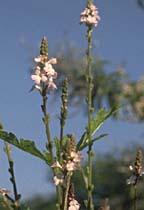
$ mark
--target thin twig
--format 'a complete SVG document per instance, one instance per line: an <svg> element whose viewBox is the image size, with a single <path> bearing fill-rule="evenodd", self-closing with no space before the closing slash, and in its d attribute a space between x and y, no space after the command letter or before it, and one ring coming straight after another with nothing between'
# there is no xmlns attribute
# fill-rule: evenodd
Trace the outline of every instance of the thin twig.
<svg viewBox="0 0 144 210"><path fill-rule="evenodd" d="M14 172L14 163L11 156L11 149L8 143L5 143L5 150L8 160L9 166L9 170L10 176L11 174L10 180L13 186L14 200L8 196L6 197L9 199L12 201L13 201L13 206L15 210L21 210L20 203L19 201L21 196L18 192L17 189L16 180Z"/></svg>

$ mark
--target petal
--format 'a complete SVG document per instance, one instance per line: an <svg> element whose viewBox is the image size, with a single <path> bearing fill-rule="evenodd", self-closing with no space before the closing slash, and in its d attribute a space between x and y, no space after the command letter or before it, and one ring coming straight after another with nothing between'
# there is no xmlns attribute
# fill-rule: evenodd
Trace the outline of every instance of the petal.
<svg viewBox="0 0 144 210"><path fill-rule="evenodd" d="M44 75L43 74L41 78L42 82L45 82L49 79Z"/></svg>
<svg viewBox="0 0 144 210"><path fill-rule="evenodd" d="M31 75L31 79L34 80L37 85L39 85L41 80L41 77L38 75Z"/></svg>
<svg viewBox="0 0 144 210"><path fill-rule="evenodd" d="M40 56L35 58L34 57L34 61L38 63L41 62L41 57Z"/></svg>
<svg viewBox="0 0 144 210"><path fill-rule="evenodd" d="M56 58L52 58L46 63L51 64L57 64L57 59Z"/></svg>

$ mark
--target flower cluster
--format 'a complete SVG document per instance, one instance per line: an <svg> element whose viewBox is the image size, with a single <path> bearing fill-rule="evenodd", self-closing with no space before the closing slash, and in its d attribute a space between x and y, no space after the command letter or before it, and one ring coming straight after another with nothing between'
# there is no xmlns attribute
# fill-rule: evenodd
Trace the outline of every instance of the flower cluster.
<svg viewBox="0 0 144 210"><path fill-rule="evenodd" d="M69 156L69 158L66 164L66 170L68 171L72 171L76 170L79 166L80 162L82 158L82 155L79 151L77 152L72 151Z"/></svg>
<svg viewBox="0 0 144 210"><path fill-rule="evenodd" d="M57 59L55 58L48 59L48 52L46 52L47 46L48 45L47 42L46 38L44 37L42 40L41 46L45 45L44 46L44 51L42 47L41 48L40 55L41 56L36 57L34 60L36 64L36 66L33 73L32 72L31 78L35 83L34 87L40 91L41 93L44 89L47 93L49 90L53 90L57 88L53 80L57 78L57 72L54 70L53 65L57 63Z"/></svg>
<svg viewBox="0 0 144 210"><path fill-rule="evenodd" d="M57 186L64 183L62 182L64 181L63 178L60 178L56 176L54 176L53 179L55 185Z"/></svg>
<svg viewBox="0 0 144 210"><path fill-rule="evenodd" d="M100 16L98 14L98 10L96 6L92 3L88 4L87 6L81 14L80 17L80 23L84 23L88 26L97 26L99 21L100 21Z"/></svg>
<svg viewBox="0 0 144 210"><path fill-rule="evenodd" d="M78 168L81 160L82 158L82 156L80 152L79 151L77 152L72 151L68 157L68 159L66 160L64 160L64 164L61 165L58 161L54 162L51 166L52 168L56 168L60 169L60 171L59 175L55 175L53 178L54 183L56 186L62 184L63 184L64 180L63 178L63 174L61 172L65 170L68 172L72 172Z"/></svg>
<svg viewBox="0 0 144 210"><path fill-rule="evenodd" d="M127 180L127 184L136 185L139 179L144 173L144 171L142 169L142 154L141 150L138 150L136 157L135 163L134 166L130 165L129 167L130 171L134 171L133 172L132 176L128 179Z"/></svg>

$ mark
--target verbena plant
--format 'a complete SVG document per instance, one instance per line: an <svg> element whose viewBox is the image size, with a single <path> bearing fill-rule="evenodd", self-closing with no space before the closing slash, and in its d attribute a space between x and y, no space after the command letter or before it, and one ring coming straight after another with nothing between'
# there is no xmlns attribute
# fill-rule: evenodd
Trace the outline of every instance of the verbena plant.
<svg viewBox="0 0 144 210"><path fill-rule="evenodd" d="M57 58L49 58L48 49L48 43L46 37L43 37L40 47L40 55L34 59L35 65L31 78L34 82L34 84L31 90L36 90L41 97L41 104L42 118L45 129L46 139L46 146L42 152L36 145L34 141L29 140L22 138L18 139L15 134L5 131L1 126L0 133L0 137L5 143L5 151L8 159L9 165L10 180L13 186L13 195L7 190L2 188L0 189L1 201L6 208L10 210L16 210L29 209L21 206L20 198L21 197L17 190L16 181L14 170L14 163L11 156L11 149L10 144L28 153L41 159L51 170L53 174L53 182L55 186L57 199L56 208L58 210L80 210L80 205L75 195L74 189L75 187L72 181L72 177L77 169L81 171L87 193L87 197L83 202L85 205L87 210L94 210L93 195L93 179L92 175L93 169L92 165L93 161L93 144L98 140L107 135L103 134L97 137L97 132L101 127L107 118L108 118L118 109L115 107L107 111L105 109L95 110L92 104L93 76L91 68L93 60L92 59L92 34L95 26L97 26L100 19L97 9L92 0L88 0L86 7L81 14L80 23L85 25L87 29L86 34L87 45L86 54L86 65L84 73L87 90L86 98L87 108L87 124L83 133L80 139L76 139L74 135L65 133L65 126L68 114L68 85L69 81L65 77L61 89L61 96L60 115L59 119L60 125L60 133L58 137L53 138L51 134L50 121L51 116L48 109L49 94L57 88L55 81L57 77L57 73L53 67L57 62ZM86 170L83 170L81 166L81 160L83 157L82 151L87 148L87 165Z"/></svg>

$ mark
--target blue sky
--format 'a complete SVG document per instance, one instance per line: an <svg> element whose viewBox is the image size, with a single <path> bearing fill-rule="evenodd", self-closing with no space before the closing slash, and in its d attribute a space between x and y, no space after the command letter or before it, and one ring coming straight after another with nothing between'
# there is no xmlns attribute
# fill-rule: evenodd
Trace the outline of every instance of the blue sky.
<svg viewBox="0 0 144 210"><path fill-rule="evenodd" d="M44 139L40 108L41 102L38 93L27 93L32 85L29 72L31 62L30 58L34 56L38 53L39 42L44 35L48 38L50 50L59 43L64 41L66 36L76 47L85 48L86 44L85 35L85 27L79 25L79 13L83 10L86 1L78 0L69 1L65 0L27 0L23 1L17 0L10 1L6 0L1 2L0 13L1 16L0 21L1 30L0 39L1 82L0 80L0 96L1 100L0 107L0 119L3 123L6 130L15 132L19 137L23 137L35 140L41 149L45 146ZM113 70L121 63L126 63L126 71L130 74L132 79L138 79L144 72L144 64L143 60L144 54L144 43L143 39L144 29L143 25L144 21L144 11L138 7L135 0L120 0L97 0L97 5L100 11L101 21L93 36L95 45L94 53L112 62L112 65L108 68ZM40 193L42 194L51 191L51 187L46 180L46 175L48 170L42 162L14 148L13 156L15 161L16 171L19 189L24 198ZM123 146L131 145L133 141L141 142L141 136L143 132L143 124L132 124L120 122L114 122L109 120L102 129L103 132L111 134L107 139L96 144L96 152L112 149ZM11 189L8 179L7 164L6 158L3 152L3 144L0 143L1 148L0 151L0 186ZM80 136L82 128L84 128L86 120L81 112L80 114L67 123L67 133L73 132L76 136ZM53 123L52 124L52 132L54 136L58 133L58 121L55 116L59 112L57 104L50 104L49 109L52 114Z"/></svg>

